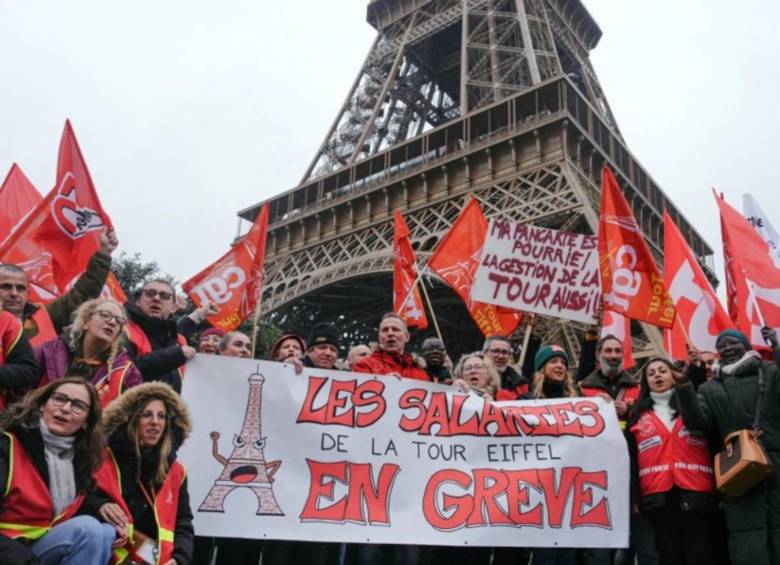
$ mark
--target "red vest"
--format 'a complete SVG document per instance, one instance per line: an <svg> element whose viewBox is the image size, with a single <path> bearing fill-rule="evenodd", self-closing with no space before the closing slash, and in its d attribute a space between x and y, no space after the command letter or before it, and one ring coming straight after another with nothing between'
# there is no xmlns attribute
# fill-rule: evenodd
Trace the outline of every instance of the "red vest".
<svg viewBox="0 0 780 565"><path fill-rule="evenodd" d="M13 434L4 432L9 439L9 462L8 477L4 492L5 496L0 511L0 533L10 538L22 538L33 541L42 537L54 526L74 516L81 505L84 497L80 494L65 511L56 516L48 487L38 472L32 460Z"/></svg>
<svg viewBox="0 0 780 565"><path fill-rule="evenodd" d="M128 369L132 366L132 362L128 362L126 365L115 367L95 385L99 396L100 404L103 409L123 392L124 384L124 379Z"/></svg>
<svg viewBox="0 0 780 565"><path fill-rule="evenodd" d="M711 454L705 437L690 434L679 417L675 421L672 429L668 430L665 425L653 410L645 410L630 430L634 435L637 444L640 490L642 496L666 492L675 487L685 490L708 493L714 492L715 488Z"/></svg>
<svg viewBox="0 0 780 565"><path fill-rule="evenodd" d="M6 363L7 357L22 335L22 329L20 324L16 317L7 312L0 310L0 368ZM6 402L6 394L4 390L0 389L0 412L4 409Z"/></svg>
<svg viewBox="0 0 780 565"><path fill-rule="evenodd" d="M129 340L136 347L138 357L139 356L147 355L152 352L152 346L147 336L140 326L132 321L128 321L126 328ZM187 341L181 334L177 334L177 341L180 346L187 346ZM185 366L183 365L177 369L183 382L185 372Z"/></svg>
<svg viewBox="0 0 780 565"><path fill-rule="evenodd" d="M37 333L32 337L28 339L32 347L36 347L47 341L57 337L57 333L47 309L44 305L36 305L37 309L25 322L25 329L30 330L37 327Z"/></svg>
<svg viewBox="0 0 780 565"><path fill-rule="evenodd" d="M174 535L178 509L179 493L186 476L184 468L177 460L170 467L164 481L154 499L154 512L157 525L157 564L165 563L172 558L174 549ZM111 450L107 449L103 463L95 476L99 488L106 494L118 503L130 520L130 533L132 537L132 517L122 495L121 488L121 473ZM145 532L148 536L152 534Z"/></svg>
<svg viewBox="0 0 780 565"><path fill-rule="evenodd" d="M622 387L615 400L622 400L628 405L629 409L639 398L640 389L638 385L634 385L632 386ZM605 389L598 387L592 387L584 386L580 382L580 389L582 396L589 397L594 397L603 395L608 393ZM625 428L625 420L628 414L628 410L625 415L620 420L621 428Z"/></svg>

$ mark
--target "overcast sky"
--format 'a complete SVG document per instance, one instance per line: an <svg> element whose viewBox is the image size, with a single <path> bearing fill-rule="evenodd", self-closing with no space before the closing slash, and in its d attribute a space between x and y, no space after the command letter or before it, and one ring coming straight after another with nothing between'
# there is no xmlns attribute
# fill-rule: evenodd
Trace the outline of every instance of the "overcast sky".
<svg viewBox="0 0 780 565"><path fill-rule="evenodd" d="M72 121L105 208L114 220L123 250L140 254L183 281L225 252L237 229L236 211L296 185L316 151L358 71L376 32L365 21L366 0L232 1L48 1L0 2L0 178L16 161L42 193L54 183L57 147L65 118ZM708 0L586 0L586 5L605 33L591 58L629 148L721 256L719 226L710 186L716 186L739 209L744 191L751 191L777 226L780 222L777 187L780 135L778 44L772 40L780 13L779 2Z"/></svg>

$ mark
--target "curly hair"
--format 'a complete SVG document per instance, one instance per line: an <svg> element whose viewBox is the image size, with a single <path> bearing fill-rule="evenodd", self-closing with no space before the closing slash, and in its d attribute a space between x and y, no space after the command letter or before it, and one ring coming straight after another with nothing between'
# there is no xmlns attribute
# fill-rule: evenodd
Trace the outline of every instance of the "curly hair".
<svg viewBox="0 0 780 565"><path fill-rule="evenodd" d="M72 351L76 351L80 348L85 332L85 327L88 321L101 305L108 303L113 304L119 308L124 315L125 323L127 322L127 318L124 308L120 302L110 298L97 298L82 303L76 310L73 315L73 322L66 329L64 333L64 340L67 345ZM111 344L109 348L109 356L107 362L108 375L113 369L113 365L118 354L124 346L125 338L124 332L120 331Z"/></svg>
<svg viewBox="0 0 780 565"><path fill-rule="evenodd" d="M101 410L98 395L94 386L80 377L65 377L28 393L19 402L9 405L0 415L0 431L11 432L21 426L38 427L43 407L60 387L69 384L85 386L91 399L86 421L86 427L75 434L73 467L77 490L81 493L87 493L95 488L94 474L102 463L105 440L100 423Z"/></svg>
<svg viewBox="0 0 780 565"><path fill-rule="evenodd" d="M543 390L544 380L545 382L544 365L540 370L535 372L533 376L531 388L532 392L531 397L535 399L540 399L545 398ZM569 370L567 365L567 368L563 384L564 396L568 398L580 396L579 392L574 382L571 371Z"/></svg>
<svg viewBox="0 0 780 565"><path fill-rule="evenodd" d="M485 392L494 397L501 387L501 382L499 374L492 361L487 355L482 352L475 352L463 354L453 370L453 375L455 379L463 379L463 368L467 360L474 358L478 358L482 360L488 375L488 383Z"/></svg>

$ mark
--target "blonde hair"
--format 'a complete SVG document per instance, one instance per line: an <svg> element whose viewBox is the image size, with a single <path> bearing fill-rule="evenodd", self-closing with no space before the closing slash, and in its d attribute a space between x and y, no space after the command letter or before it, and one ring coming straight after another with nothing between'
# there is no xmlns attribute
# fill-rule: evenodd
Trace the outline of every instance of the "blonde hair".
<svg viewBox="0 0 780 565"><path fill-rule="evenodd" d="M494 397L501 387L501 383L499 374L493 363L488 356L481 352L464 353L453 370L453 376L457 379L463 379L463 368L467 360L474 358L478 358L482 360L488 375L488 380L486 393Z"/></svg>
<svg viewBox="0 0 780 565"><path fill-rule="evenodd" d="M65 330L65 342L72 351L76 351L80 346L84 336L86 324L100 306L107 303L113 304L119 308L124 316L125 324L127 321L127 316L122 304L111 298L97 298L82 303L75 311L73 315L73 323ZM114 363L119 352L123 345L124 332L120 331L114 339L109 348L109 356L107 362L108 375L112 371Z"/></svg>
<svg viewBox="0 0 780 565"><path fill-rule="evenodd" d="M537 399L545 398L543 391L543 384L545 379L544 366L539 371L534 372L532 383L532 398ZM573 379L571 371L567 368L563 383L564 397L575 397L579 396L579 393Z"/></svg>

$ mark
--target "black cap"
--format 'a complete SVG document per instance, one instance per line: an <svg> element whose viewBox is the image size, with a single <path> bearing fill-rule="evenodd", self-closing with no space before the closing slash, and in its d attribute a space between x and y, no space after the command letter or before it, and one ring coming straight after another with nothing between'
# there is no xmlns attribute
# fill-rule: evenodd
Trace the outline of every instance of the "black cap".
<svg viewBox="0 0 780 565"><path fill-rule="evenodd" d="M319 323L312 327L308 337L307 344L309 348L313 347L320 344L330 344L338 348L339 346L338 332L336 326L330 323Z"/></svg>

